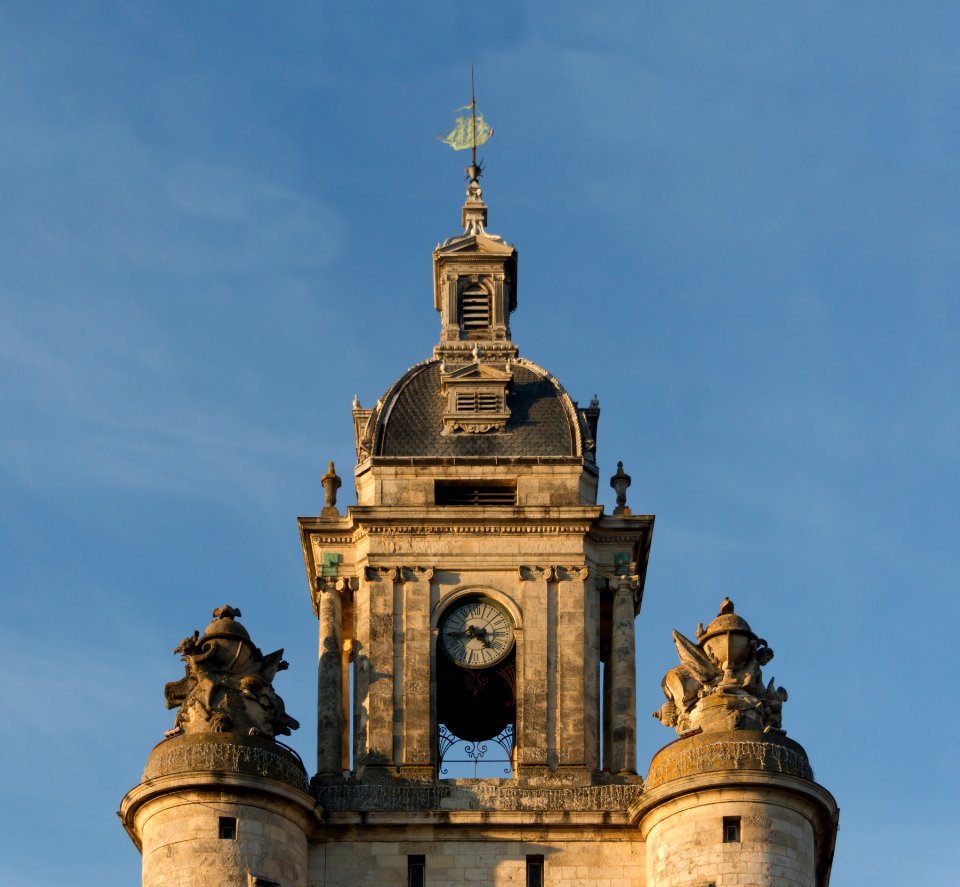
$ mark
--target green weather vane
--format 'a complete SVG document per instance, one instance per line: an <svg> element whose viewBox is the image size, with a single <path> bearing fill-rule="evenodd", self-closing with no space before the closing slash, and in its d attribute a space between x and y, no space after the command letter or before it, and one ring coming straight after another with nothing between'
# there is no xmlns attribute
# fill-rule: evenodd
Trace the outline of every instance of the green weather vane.
<svg viewBox="0 0 960 887"><path fill-rule="evenodd" d="M482 168L477 164L476 151L478 145L482 145L492 137L494 131L485 121L482 114L477 112L475 95L473 66L471 65L471 103L456 110L461 111L470 110L470 116L463 115L456 118L452 129L444 136L436 136L439 140L449 145L455 150L464 150L471 147L471 165L466 172L471 180L476 181L482 173Z"/></svg>

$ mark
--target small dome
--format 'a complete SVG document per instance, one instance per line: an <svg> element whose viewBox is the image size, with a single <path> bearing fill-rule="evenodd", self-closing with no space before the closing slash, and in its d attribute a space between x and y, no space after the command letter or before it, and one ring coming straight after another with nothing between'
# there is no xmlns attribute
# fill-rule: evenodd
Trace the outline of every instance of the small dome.
<svg viewBox="0 0 960 887"><path fill-rule="evenodd" d="M698 633L698 641L701 647L709 639L717 635L725 633L734 633L745 634L754 639L758 638L752 631L748 623L741 617L735 614L733 602L729 598L725 598L721 605L719 615L710 622L705 631Z"/></svg>
<svg viewBox="0 0 960 887"><path fill-rule="evenodd" d="M434 358L411 368L384 395L369 421L366 434L372 457L559 457L575 458L583 455L583 442L587 435L585 422L573 402L557 380L540 367L528 361L516 359L511 362L512 382L505 402L511 414L506 432L486 434L443 434L443 417L446 401L441 392L441 362Z"/></svg>
<svg viewBox="0 0 960 887"><path fill-rule="evenodd" d="M203 638L224 637L249 641L250 637L247 631L234 617L241 615L239 611L227 605L214 611L214 620L204 629Z"/></svg>

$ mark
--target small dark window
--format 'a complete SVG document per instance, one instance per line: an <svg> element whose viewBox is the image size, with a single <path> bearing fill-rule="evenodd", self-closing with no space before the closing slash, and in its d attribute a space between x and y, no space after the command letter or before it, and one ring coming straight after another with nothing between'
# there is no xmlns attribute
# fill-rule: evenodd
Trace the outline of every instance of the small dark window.
<svg viewBox="0 0 960 887"><path fill-rule="evenodd" d="M282 887L278 882L257 876L253 876L253 887Z"/></svg>
<svg viewBox="0 0 960 887"><path fill-rule="evenodd" d="M220 839L231 840L235 840L237 836L237 819L234 817L219 817L219 829L218 833Z"/></svg>
<svg viewBox="0 0 960 887"><path fill-rule="evenodd" d="M526 887L543 887L544 883L544 859L543 855L526 855Z"/></svg>
<svg viewBox="0 0 960 887"><path fill-rule="evenodd" d="M408 855L408 887L425 887L425 855Z"/></svg>
<svg viewBox="0 0 960 887"><path fill-rule="evenodd" d="M741 840L741 817L723 817L723 843L739 843Z"/></svg>

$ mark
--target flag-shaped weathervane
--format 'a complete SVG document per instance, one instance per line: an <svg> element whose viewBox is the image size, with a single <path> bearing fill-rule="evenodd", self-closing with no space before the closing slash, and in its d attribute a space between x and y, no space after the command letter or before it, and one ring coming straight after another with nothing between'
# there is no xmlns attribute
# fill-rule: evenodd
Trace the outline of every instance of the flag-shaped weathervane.
<svg viewBox="0 0 960 887"><path fill-rule="evenodd" d="M456 110L460 111L471 111L469 116L464 115L456 118L452 128L446 135L436 136L439 140L449 145L455 150L463 150L470 147L472 153L472 160L471 167L468 171L473 180L479 177L480 169L477 165L476 156L476 148L490 139L494 131L486 122L476 108L473 69L471 65L471 103Z"/></svg>

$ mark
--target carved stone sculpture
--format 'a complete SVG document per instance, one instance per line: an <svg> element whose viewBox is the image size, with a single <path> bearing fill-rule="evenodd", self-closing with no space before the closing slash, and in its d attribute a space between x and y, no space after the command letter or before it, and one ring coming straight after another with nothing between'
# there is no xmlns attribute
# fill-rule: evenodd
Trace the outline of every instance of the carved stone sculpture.
<svg viewBox="0 0 960 887"><path fill-rule="evenodd" d="M167 708L179 707L173 729L165 733L168 737L184 733L227 732L274 738L278 735L288 735L300 724L286 713L283 701L273 689L272 682L277 672L289 666L282 658L283 649L264 655L252 642L247 631L236 619L242 613L233 607L223 606L213 611L214 619L200 636L198 632L182 640L175 650L185 662L185 676L179 681L167 683L164 689Z"/></svg>
<svg viewBox="0 0 960 887"><path fill-rule="evenodd" d="M781 725L781 708L788 697L785 688L774 686L774 679L764 686L760 667L772 660L774 653L765 640L757 637L743 618L735 614L733 603L725 597L718 616L704 629L701 623L697 628L697 644L675 630L672 635L682 664L668 671L661 684L667 701L652 715L681 734L698 729L704 732L741 729L756 730L785 735Z"/></svg>

